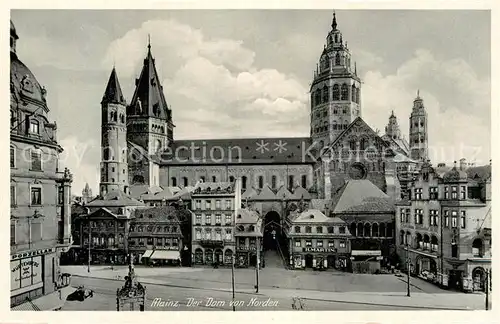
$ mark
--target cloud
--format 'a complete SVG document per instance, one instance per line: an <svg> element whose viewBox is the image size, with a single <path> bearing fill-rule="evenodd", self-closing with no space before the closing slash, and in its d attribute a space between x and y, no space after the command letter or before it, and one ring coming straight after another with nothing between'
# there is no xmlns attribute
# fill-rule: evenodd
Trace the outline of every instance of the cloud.
<svg viewBox="0 0 500 324"><path fill-rule="evenodd" d="M72 194L79 195L87 182L89 183L94 195L98 193L98 187L100 172L100 148L99 144L90 139L86 141L81 141L75 136L70 136L60 140L60 145L63 147L64 151L60 156L60 168L64 169L66 167L73 173Z"/></svg>
<svg viewBox="0 0 500 324"><path fill-rule="evenodd" d="M428 114L429 144L430 156L433 163L454 161L464 157L470 160L474 160L478 163L488 163L491 154L490 145L490 80L478 78L471 67L463 59L441 60L437 59L428 50L417 50L412 57L401 65L394 74L384 75L378 71L368 71L363 78L364 83L362 89L363 118L373 127L383 131L391 111L394 110L399 122L403 134L408 138L409 122L413 101L419 88Z"/></svg>

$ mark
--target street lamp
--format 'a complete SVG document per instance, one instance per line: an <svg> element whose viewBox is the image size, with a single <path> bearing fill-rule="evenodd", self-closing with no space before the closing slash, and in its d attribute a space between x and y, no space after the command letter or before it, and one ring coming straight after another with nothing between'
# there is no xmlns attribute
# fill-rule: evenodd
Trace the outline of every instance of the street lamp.
<svg viewBox="0 0 500 324"><path fill-rule="evenodd" d="M232 258L232 308L234 312L235 310L235 283L234 270L235 260L235 256L233 253Z"/></svg>
<svg viewBox="0 0 500 324"><path fill-rule="evenodd" d="M407 297L410 297L410 271L411 267L409 253L409 249L408 240L406 243L406 255L407 273Z"/></svg>

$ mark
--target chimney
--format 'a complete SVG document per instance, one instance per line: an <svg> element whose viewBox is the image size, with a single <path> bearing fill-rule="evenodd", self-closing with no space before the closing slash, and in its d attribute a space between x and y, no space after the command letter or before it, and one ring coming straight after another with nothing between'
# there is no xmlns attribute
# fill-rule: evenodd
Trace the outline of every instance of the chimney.
<svg viewBox="0 0 500 324"><path fill-rule="evenodd" d="M461 158L463 159L460 159L459 163L460 167L460 170L464 171L465 170L467 166L467 162L465 158Z"/></svg>

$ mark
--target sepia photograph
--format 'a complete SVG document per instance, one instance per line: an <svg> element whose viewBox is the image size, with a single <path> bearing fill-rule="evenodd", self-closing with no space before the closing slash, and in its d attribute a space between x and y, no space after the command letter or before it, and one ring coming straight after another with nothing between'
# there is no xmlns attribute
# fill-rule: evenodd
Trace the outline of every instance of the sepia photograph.
<svg viewBox="0 0 500 324"><path fill-rule="evenodd" d="M491 10L341 9L128 9L10 9L10 311L367 311L492 310L492 195Z"/></svg>

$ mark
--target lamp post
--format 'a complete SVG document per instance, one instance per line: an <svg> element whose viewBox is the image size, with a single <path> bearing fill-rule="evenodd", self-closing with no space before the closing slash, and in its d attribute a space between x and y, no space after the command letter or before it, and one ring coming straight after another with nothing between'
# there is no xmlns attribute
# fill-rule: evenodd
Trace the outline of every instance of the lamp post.
<svg viewBox="0 0 500 324"><path fill-rule="evenodd" d="M410 291L410 273L411 267L409 253L409 249L408 240L406 243L406 254L407 272L407 297L409 297L411 296Z"/></svg>
<svg viewBox="0 0 500 324"><path fill-rule="evenodd" d="M489 270L486 270L486 274L485 278L484 287L486 295L485 298L485 310L489 310L489 277L490 273Z"/></svg>
<svg viewBox="0 0 500 324"><path fill-rule="evenodd" d="M257 237L256 240L256 254L257 258L256 263L256 284L255 289L256 287L256 293L260 292L259 291L259 281L260 255L260 237Z"/></svg>
<svg viewBox="0 0 500 324"><path fill-rule="evenodd" d="M88 243L88 269L87 267L88 273L90 273L91 257L91 223L89 218L88 220Z"/></svg>
<svg viewBox="0 0 500 324"><path fill-rule="evenodd" d="M232 260L232 295L232 310L235 311L235 283L234 270L235 260L235 256L233 253Z"/></svg>

